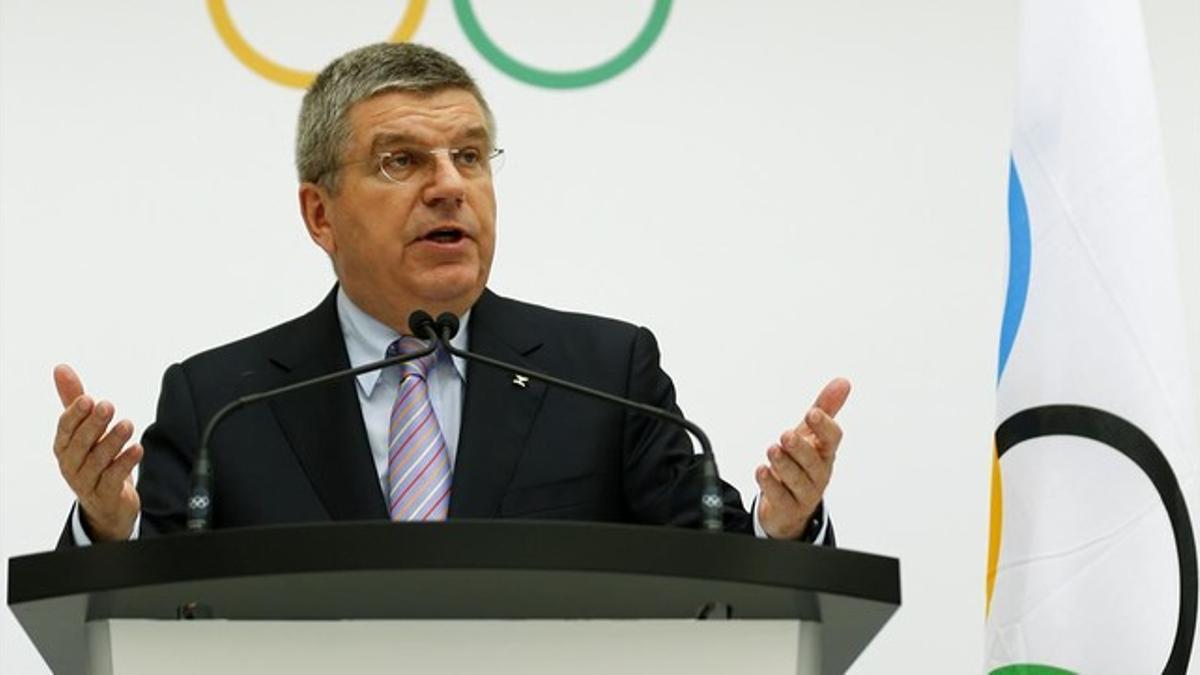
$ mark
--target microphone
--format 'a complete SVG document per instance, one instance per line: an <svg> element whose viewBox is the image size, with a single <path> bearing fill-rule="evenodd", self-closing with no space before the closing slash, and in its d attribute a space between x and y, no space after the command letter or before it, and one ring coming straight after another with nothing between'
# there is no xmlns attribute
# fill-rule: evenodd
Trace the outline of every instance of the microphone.
<svg viewBox="0 0 1200 675"><path fill-rule="evenodd" d="M438 341L432 339L427 347L416 352L394 356L360 366L331 373L272 389L243 396L225 405L211 417L203 432L192 475L191 487L187 504L187 530L202 531L211 529L213 472L209 445L211 436L216 427L233 412L247 405L290 392L339 380L427 356L437 348ZM410 314L409 327L413 335L418 336L431 330L436 324L427 312L419 310Z"/></svg>
<svg viewBox="0 0 1200 675"><path fill-rule="evenodd" d="M707 434L696 424L678 414L653 406L628 399L539 372L530 370L476 353L456 348L449 343L459 330L460 324L457 316L448 312L440 314L435 321L426 312L415 312L410 319L410 327L415 335L427 335L433 345L439 344L452 355L503 370L638 411L644 414L671 422L681 426L697 438L703 451L701 509L703 529L711 531L721 531L723 502L714 453ZM418 318L417 313L424 315Z"/></svg>
<svg viewBox="0 0 1200 675"><path fill-rule="evenodd" d="M431 328L437 330L436 326L438 325L430 314L423 310L418 309L410 314L408 321L408 325L411 335L416 336L427 335ZM456 335L458 328L458 323L457 318L452 313L447 312L442 314L439 318L447 316L454 317L454 332ZM436 339L433 346L436 347Z"/></svg>

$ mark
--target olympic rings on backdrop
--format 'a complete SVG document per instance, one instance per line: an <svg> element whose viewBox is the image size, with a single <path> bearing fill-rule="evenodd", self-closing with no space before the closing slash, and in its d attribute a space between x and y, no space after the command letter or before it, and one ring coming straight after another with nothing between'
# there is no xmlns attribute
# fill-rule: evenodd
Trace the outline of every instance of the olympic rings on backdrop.
<svg viewBox="0 0 1200 675"><path fill-rule="evenodd" d="M455 14L467 38L483 57L496 68L517 80L536 86L555 89L579 88L594 85L619 75L640 60L661 35L671 8L672 0L656 0L647 21L633 41L613 57L597 65L576 70L558 71L543 69L518 61L497 45L485 32L475 13L470 0L452 0ZM234 25L224 0L205 0L210 16L221 39L240 62L266 79L288 87L307 88L316 73L291 68L273 61L251 46ZM388 39L392 42L405 42L414 35L423 16L428 0L410 0L399 24Z"/></svg>
<svg viewBox="0 0 1200 675"><path fill-rule="evenodd" d="M222 40L230 50L244 65L268 80L286 86L304 89L308 87L315 77L314 72L295 69L279 64L263 55L247 42L234 25L228 11L225 0L207 0L206 4L213 22ZM415 32L423 16L427 0L410 0L401 21L388 40L392 42L401 42L409 40Z"/></svg>
<svg viewBox="0 0 1200 675"><path fill-rule="evenodd" d="M472 7L471 0L454 0L454 9L465 34L483 57L501 71L520 81L537 86L562 89L586 87L605 81L623 72L639 60L657 40L663 29L673 0L656 0L649 19L632 42L614 57L595 66L571 71L551 71L527 65L513 58L492 41L480 25Z"/></svg>

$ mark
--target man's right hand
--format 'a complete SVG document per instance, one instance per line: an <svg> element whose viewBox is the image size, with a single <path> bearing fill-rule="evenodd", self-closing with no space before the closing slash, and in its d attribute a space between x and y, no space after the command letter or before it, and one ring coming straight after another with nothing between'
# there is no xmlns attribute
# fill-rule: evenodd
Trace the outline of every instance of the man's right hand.
<svg viewBox="0 0 1200 675"><path fill-rule="evenodd" d="M130 420L122 420L109 427L115 412L113 404L107 401L96 402L85 393L80 378L68 365L59 365L53 370L55 385L64 409L59 419L53 448L61 473L76 496L81 510L80 516L89 535L96 542L126 540L130 538L140 509L140 501L131 473L143 456L143 447L138 443L127 444L135 430Z"/></svg>

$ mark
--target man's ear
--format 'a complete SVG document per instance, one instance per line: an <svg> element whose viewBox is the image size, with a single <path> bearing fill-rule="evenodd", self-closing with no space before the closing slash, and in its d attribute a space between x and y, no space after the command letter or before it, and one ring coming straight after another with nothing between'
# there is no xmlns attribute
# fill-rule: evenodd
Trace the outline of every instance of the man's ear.
<svg viewBox="0 0 1200 675"><path fill-rule="evenodd" d="M328 191L323 187L315 183L305 182L300 185L298 193L301 212L309 234L313 241L325 251L328 255L333 256L336 250L336 243L333 228L329 218L329 206L331 202Z"/></svg>

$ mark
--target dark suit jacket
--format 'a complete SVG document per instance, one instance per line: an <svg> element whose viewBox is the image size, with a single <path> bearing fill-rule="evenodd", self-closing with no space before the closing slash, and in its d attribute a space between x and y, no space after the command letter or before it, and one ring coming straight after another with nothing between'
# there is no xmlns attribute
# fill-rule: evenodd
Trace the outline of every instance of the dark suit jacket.
<svg viewBox="0 0 1200 675"><path fill-rule="evenodd" d="M513 373L470 364L448 516L452 518L543 518L695 526L699 524L700 461L685 433L674 425L532 381L524 389L513 384ZM213 435L214 528L299 522L388 518L352 378L251 404L229 417ZM332 293L314 311L264 332L200 354L166 370L155 422L146 431L138 489L142 500L142 537L183 529L189 478L203 425L219 408L236 397L350 367ZM660 368L656 339L646 329L608 319L556 311L507 299L486 291L474 307L469 325L471 350L675 411L673 383ZM750 533L753 523L734 488L724 485L726 529Z"/></svg>

